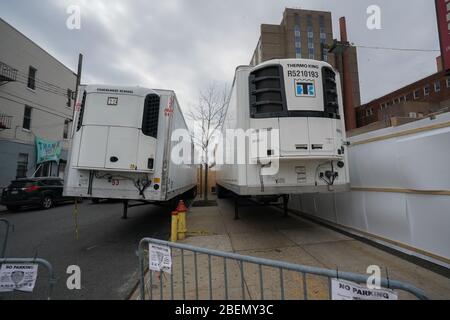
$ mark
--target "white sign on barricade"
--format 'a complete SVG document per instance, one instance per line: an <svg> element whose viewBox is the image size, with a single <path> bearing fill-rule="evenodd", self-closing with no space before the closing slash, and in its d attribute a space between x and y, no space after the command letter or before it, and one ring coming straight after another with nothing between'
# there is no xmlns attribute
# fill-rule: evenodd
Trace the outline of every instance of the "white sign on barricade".
<svg viewBox="0 0 450 320"><path fill-rule="evenodd" d="M153 244L149 244L149 269L153 271L171 273L172 265L171 249L167 246L157 245Z"/></svg>
<svg viewBox="0 0 450 320"><path fill-rule="evenodd" d="M336 279L332 279L332 300L398 300L398 296L396 292L386 289L369 289L365 286L360 285L352 282L341 280Z"/></svg>
<svg viewBox="0 0 450 320"><path fill-rule="evenodd" d="M38 264L3 264L0 269L0 292L10 292L15 291L29 292L33 292L35 285L38 273Z"/></svg>

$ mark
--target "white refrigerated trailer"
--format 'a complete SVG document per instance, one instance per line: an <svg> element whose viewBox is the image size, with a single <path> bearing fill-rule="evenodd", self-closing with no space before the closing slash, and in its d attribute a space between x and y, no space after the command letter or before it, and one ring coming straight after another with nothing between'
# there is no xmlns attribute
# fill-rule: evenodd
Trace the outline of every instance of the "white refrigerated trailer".
<svg viewBox="0 0 450 320"><path fill-rule="evenodd" d="M69 163L65 174L64 192L66 196L97 199L122 199L126 205L129 200L137 200L142 202L165 203L181 195L196 192L196 167L192 164L174 165L171 160L172 141L171 136L173 131L179 129L188 129L174 92L167 90L155 90L138 87L123 87L96 85L80 86L80 92L75 110Z"/></svg>
<svg viewBox="0 0 450 320"><path fill-rule="evenodd" d="M275 144L272 140L266 145L255 147L251 144L260 144L259 138L249 138L250 142L243 150L234 150L235 153L245 154L249 161L244 164L232 164L228 163L217 165L217 189L219 197L230 193L236 196L256 196L260 198L283 198L286 209L289 194L343 192L349 190L349 177L346 136L340 80L339 74L327 63L319 61L303 59L284 59L267 61L255 67L243 66L237 68L222 133L226 137L228 132L238 129L247 132L277 132ZM260 172L272 162L278 163L278 171L272 174L264 175Z"/></svg>

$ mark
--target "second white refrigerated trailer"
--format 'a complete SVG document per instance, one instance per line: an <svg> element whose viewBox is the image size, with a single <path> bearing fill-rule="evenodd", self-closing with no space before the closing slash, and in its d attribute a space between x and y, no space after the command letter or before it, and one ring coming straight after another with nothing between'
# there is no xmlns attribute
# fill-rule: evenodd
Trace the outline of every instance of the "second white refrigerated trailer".
<svg viewBox="0 0 450 320"><path fill-rule="evenodd" d="M243 148L234 147L234 154L245 154L246 163L228 163L224 161L217 165L217 190L220 197L231 192L238 196L256 196L261 198L273 196L287 198L289 194L342 192L349 190L349 174L347 156L347 147L340 79L339 74L326 62L302 59L269 60L257 66L242 66L237 68L222 132L227 142L231 141L227 136L235 130L235 136L247 132L250 142ZM269 138L263 145L258 133L264 132ZM267 169L275 164L277 169L274 173ZM227 146L223 152L227 154Z"/></svg>
<svg viewBox="0 0 450 320"><path fill-rule="evenodd" d="M80 86L80 94L76 106L69 162L66 172L64 191L65 196L98 199L107 199L136 200L144 202L165 203L181 195L188 193L195 194L197 185L196 168L194 164L175 165L171 160L171 152L173 145L171 140L172 132L179 129L187 130L187 126L174 92L167 90L156 90L137 87L122 87L98 85Z"/></svg>

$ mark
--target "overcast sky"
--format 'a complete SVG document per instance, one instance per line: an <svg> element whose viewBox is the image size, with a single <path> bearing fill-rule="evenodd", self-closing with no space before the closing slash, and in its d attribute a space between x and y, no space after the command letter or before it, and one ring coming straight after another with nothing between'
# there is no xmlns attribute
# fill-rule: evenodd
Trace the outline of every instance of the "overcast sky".
<svg viewBox="0 0 450 320"><path fill-rule="evenodd" d="M434 0L311 0L297 1L253 0L42 0L0 0L0 16L75 71L79 51L85 55L83 83L97 83L140 86L175 90L183 109L186 110L197 101L198 91L212 81L231 83L236 66L249 63L259 37L260 23L280 24L284 7L298 7L314 10L327 10L332 12L334 37L339 37L338 20L342 15L347 17L349 40L358 45L402 48L439 49ZM437 52L406 52L366 49L358 49L362 100L366 102L435 72ZM373 3L381 7L382 29L371 31L366 26L366 8ZM81 30L70 30L66 28L66 8L73 3L81 6Z"/></svg>

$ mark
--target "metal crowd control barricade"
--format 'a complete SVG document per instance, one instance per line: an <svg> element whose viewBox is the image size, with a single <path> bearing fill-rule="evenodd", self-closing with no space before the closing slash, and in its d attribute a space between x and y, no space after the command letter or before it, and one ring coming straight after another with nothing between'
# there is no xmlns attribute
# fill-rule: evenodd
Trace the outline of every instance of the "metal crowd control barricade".
<svg viewBox="0 0 450 320"><path fill-rule="evenodd" d="M217 299L230 300L253 300L257 299L286 300L331 299L331 284L333 279L345 280L360 284L366 284L370 275L366 275L313 267L220 251L196 247L189 245L148 238L144 238L140 242L137 254L139 258L140 270L140 299L161 300L212 300ZM148 261L149 244L160 246L165 246L171 248L172 268L170 273L156 272L149 270L146 274L146 260ZM421 300L429 299L423 291L407 283L383 278L381 282L381 287L400 291L405 294Z"/></svg>
<svg viewBox="0 0 450 320"><path fill-rule="evenodd" d="M4 258L0 259L0 266L4 264L36 264L43 267L47 269L48 276L47 285L47 300L50 300L53 290L53 288L57 281L54 274L54 270L51 264L47 261L43 259L37 258Z"/></svg>
<svg viewBox="0 0 450 320"><path fill-rule="evenodd" d="M0 249L0 258L4 258L6 253L7 244L8 242L9 232L12 226L11 224L8 220L4 219L0 219L0 223L5 225L5 232L2 243L1 242Z"/></svg>

